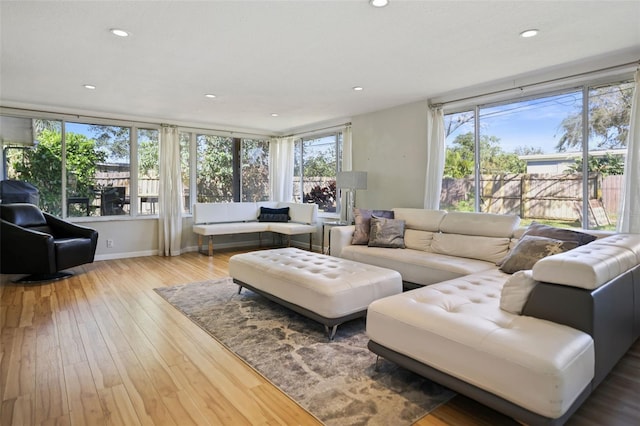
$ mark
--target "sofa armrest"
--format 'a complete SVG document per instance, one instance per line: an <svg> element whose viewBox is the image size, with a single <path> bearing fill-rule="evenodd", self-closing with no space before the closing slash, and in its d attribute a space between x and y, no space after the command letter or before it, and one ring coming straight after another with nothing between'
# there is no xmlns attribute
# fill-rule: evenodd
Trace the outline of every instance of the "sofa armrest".
<svg viewBox="0 0 640 426"><path fill-rule="evenodd" d="M355 225L349 225L347 226L337 226L331 227L330 231L330 255L340 257L342 250L345 246L351 245L352 236L355 230Z"/></svg>
<svg viewBox="0 0 640 426"><path fill-rule="evenodd" d="M534 287L523 309L522 314L562 324L586 332L593 337L596 358L595 385L600 383L638 337L635 322L640 310L634 297L638 286L635 282L640 266L636 266L594 290L590 290L571 286L541 282Z"/></svg>

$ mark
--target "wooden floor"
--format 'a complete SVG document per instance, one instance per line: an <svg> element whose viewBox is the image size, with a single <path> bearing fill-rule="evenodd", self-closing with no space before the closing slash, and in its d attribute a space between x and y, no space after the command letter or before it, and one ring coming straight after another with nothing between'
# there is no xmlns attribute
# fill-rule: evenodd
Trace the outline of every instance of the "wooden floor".
<svg viewBox="0 0 640 426"><path fill-rule="evenodd" d="M18 276L2 275L0 283L1 310L0 393L2 400L0 419L2 425L209 425L233 425L320 424L312 416L255 372L156 294L153 288L228 276L228 258L236 252L221 252L210 258L194 252L171 258L150 257L102 261L74 269L76 276L53 283L20 285L10 282ZM640 345L638 341L605 382L569 422L574 425L640 425ZM485 425L516 424L509 419L466 398L459 396L419 421L415 425Z"/></svg>

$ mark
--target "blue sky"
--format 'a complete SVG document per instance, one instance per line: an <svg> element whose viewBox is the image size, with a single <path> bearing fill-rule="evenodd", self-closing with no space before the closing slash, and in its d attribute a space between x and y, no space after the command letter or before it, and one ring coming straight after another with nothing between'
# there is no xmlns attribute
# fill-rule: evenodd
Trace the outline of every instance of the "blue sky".
<svg viewBox="0 0 640 426"><path fill-rule="evenodd" d="M511 103L498 106L481 108L480 125L480 135L495 136L500 139L500 144L505 152L513 152L516 148L524 146L542 148L544 153L552 153L557 152L555 148L562 134L561 125L564 118L580 110L582 103L582 96L580 91L543 98ZM447 142L452 142L458 134L466 133L473 130L473 123L467 123L448 137Z"/></svg>

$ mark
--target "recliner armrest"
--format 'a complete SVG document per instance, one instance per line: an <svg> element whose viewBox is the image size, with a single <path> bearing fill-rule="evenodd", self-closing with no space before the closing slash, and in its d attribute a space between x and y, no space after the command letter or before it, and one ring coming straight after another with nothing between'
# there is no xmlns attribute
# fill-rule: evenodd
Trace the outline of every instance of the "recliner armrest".
<svg viewBox="0 0 640 426"><path fill-rule="evenodd" d="M47 213L43 212L48 225L51 227L55 234L54 237L57 238L65 237L86 238L92 239L92 243L97 244L98 232L91 228L82 226L66 221Z"/></svg>
<svg viewBox="0 0 640 426"><path fill-rule="evenodd" d="M48 274L56 272L56 266L54 244L54 237L48 234L20 227L2 219L1 228L1 261L0 267L2 273L29 273Z"/></svg>

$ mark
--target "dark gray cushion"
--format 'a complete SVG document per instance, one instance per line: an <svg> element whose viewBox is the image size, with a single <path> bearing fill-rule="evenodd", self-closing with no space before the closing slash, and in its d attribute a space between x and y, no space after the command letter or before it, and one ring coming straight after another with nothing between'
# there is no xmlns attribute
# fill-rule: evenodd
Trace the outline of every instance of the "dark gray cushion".
<svg viewBox="0 0 640 426"><path fill-rule="evenodd" d="M290 220L289 211L289 207L273 209L274 208L260 207L260 214L258 217L258 222L287 222Z"/></svg>
<svg viewBox="0 0 640 426"><path fill-rule="evenodd" d="M507 257L498 264L502 271L511 274L519 271L532 269L534 264L539 260L547 256L564 252L573 249L579 245L575 242L565 241L543 237L535 236L523 236L515 247L511 251Z"/></svg>
<svg viewBox="0 0 640 426"><path fill-rule="evenodd" d="M529 226L522 237L529 236L537 236L550 238L563 241L574 242L579 246L594 241L597 237L586 233L575 231L570 229L560 228L542 224L534 221Z"/></svg>
<svg viewBox="0 0 640 426"><path fill-rule="evenodd" d="M380 218L372 216L371 221L370 234L368 246L373 247L398 248L405 248L404 235L405 221L401 220L384 218Z"/></svg>

